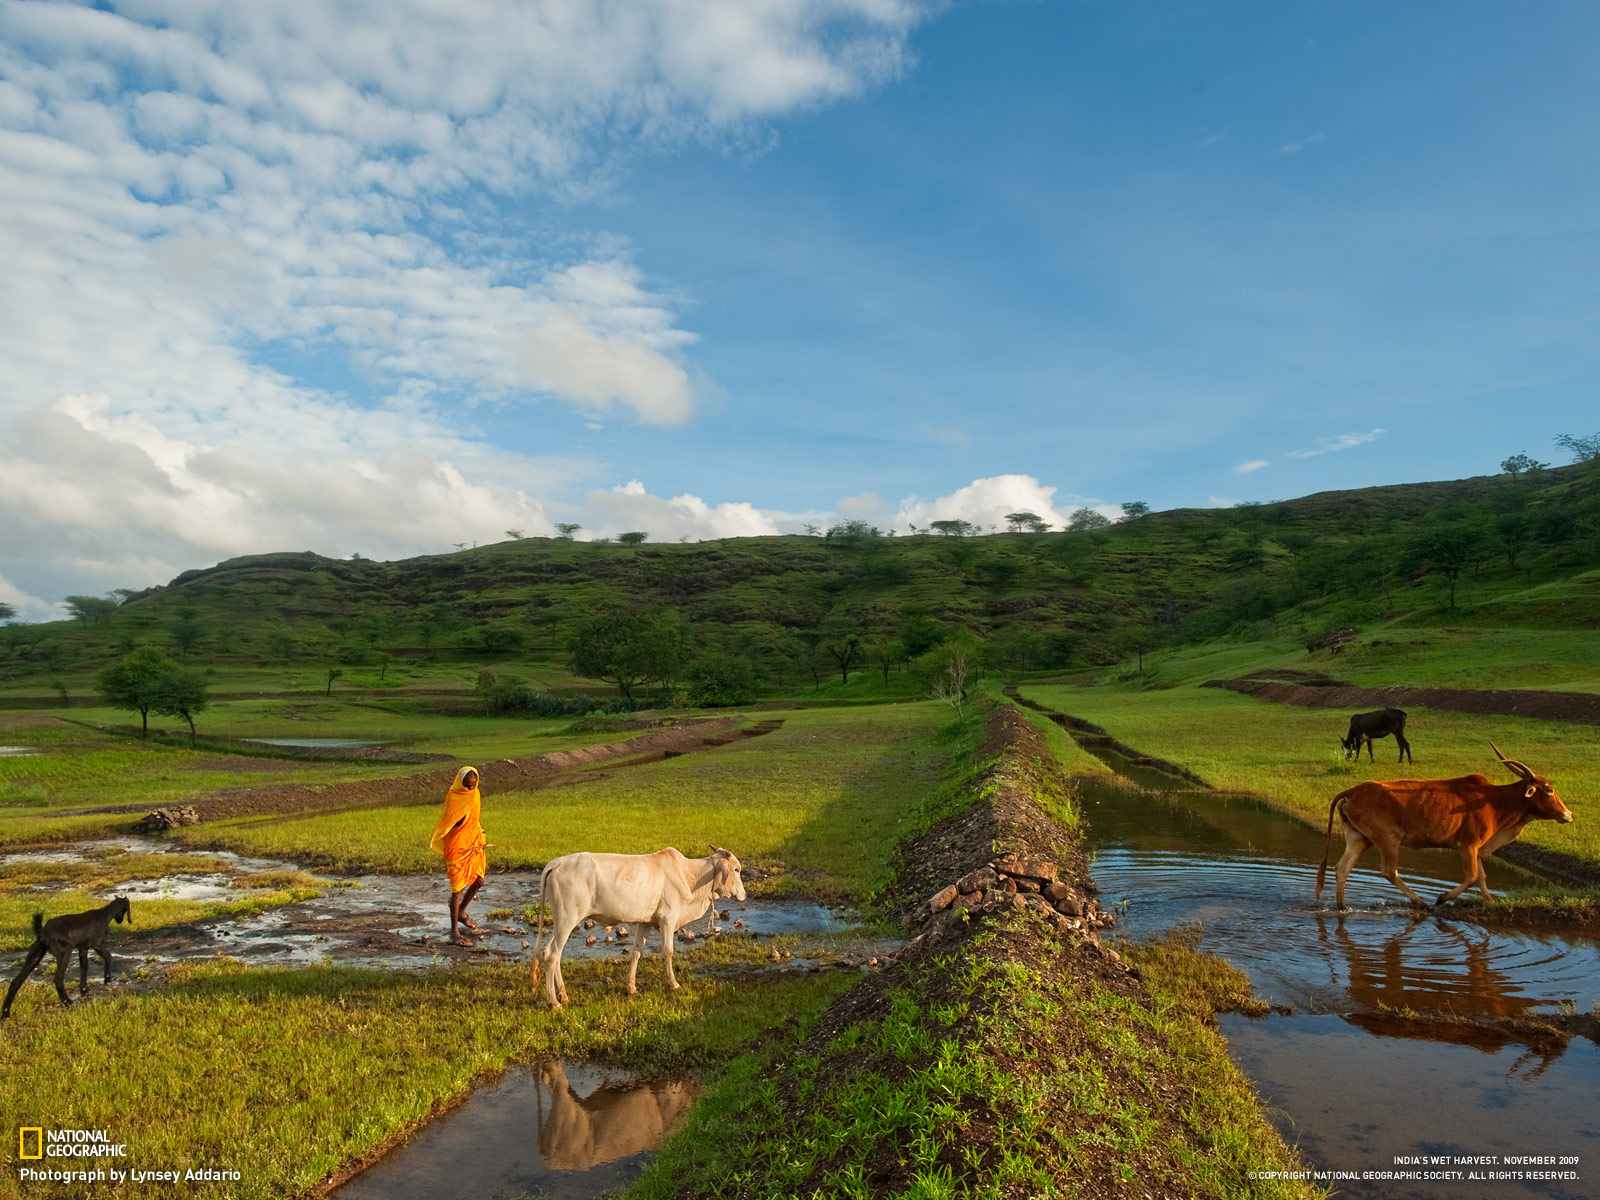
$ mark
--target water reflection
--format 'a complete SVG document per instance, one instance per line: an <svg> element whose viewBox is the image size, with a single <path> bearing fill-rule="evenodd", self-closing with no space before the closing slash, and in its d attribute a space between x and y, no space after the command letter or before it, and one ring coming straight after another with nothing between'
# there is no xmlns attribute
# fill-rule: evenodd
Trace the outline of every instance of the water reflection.
<svg viewBox="0 0 1600 1200"><path fill-rule="evenodd" d="M692 1081L641 1082L590 1067L553 1062L514 1070L475 1091L464 1103L427 1124L419 1133L337 1190L340 1200L437 1200L441 1197L466 1196L489 1200L538 1194L543 1197L593 1197L623 1185L637 1175L646 1157L684 1120L698 1093Z"/></svg>

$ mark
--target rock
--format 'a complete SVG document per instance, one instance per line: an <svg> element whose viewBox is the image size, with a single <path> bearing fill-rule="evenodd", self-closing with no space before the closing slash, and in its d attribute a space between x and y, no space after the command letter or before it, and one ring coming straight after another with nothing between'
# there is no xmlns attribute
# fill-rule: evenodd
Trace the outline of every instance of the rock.
<svg viewBox="0 0 1600 1200"><path fill-rule="evenodd" d="M609 935L605 939L605 944L612 944L615 940L613 936Z"/></svg>
<svg viewBox="0 0 1600 1200"><path fill-rule="evenodd" d="M958 880L955 886L959 893L982 892L994 886L998 878L995 871L991 867L985 866L968 873Z"/></svg>
<svg viewBox="0 0 1600 1200"><path fill-rule="evenodd" d="M1055 863L1044 860L1008 858L997 864L1002 873L1014 876L1030 878L1043 883L1054 882L1057 877L1057 867Z"/></svg>
<svg viewBox="0 0 1600 1200"><path fill-rule="evenodd" d="M1041 890L1043 895L1053 902L1075 894L1071 886L1059 880L1043 886Z"/></svg>
<svg viewBox="0 0 1600 1200"><path fill-rule="evenodd" d="M1058 915L1048 902L1038 895L1029 893L1020 893L1016 899L1023 907L1039 913L1053 922Z"/></svg>
<svg viewBox="0 0 1600 1200"><path fill-rule="evenodd" d="M691 942L696 939L696 935L692 930L686 929L679 931L678 935L681 940Z"/></svg>
<svg viewBox="0 0 1600 1200"><path fill-rule="evenodd" d="M134 826L140 832L151 833L163 832L168 829L195 824L201 820L195 807L185 805L181 806L158 807L152 810Z"/></svg>
<svg viewBox="0 0 1600 1200"><path fill-rule="evenodd" d="M1014 896L1018 894L1019 888L1016 880L1009 878L1005 878L1000 881L999 890L1003 891L1008 895Z"/></svg>
<svg viewBox="0 0 1600 1200"><path fill-rule="evenodd" d="M770 951L770 959L775 962L781 961L782 957L778 949L774 948Z"/></svg>
<svg viewBox="0 0 1600 1200"><path fill-rule="evenodd" d="M1025 893L1039 893L1041 890L1041 886L1037 881L1026 878L1012 880L1018 891Z"/></svg>
<svg viewBox="0 0 1600 1200"><path fill-rule="evenodd" d="M616 936L620 939L624 939L630 937L630 931L627 926L618 924L615 930Z"/></svg>
<svg viewBox="0 0 1600 1200"><path fill-rule="evenodd" d="M597 940L596 936L591 934L585 938L585 944L589 946L595 945Z"/></svg>
<svg viewBox="0 0 1600 1200"><path fill-rule="evenodd" d="M1084 906L1080 899L1072 895L1068 895L1055 901L1054 906L1057 911L1064 915L1072 917L1081 917L1084 912Z"/></svg>
<svg viewBox="0 0 1600 1200"><path fill-rule="evenodd" d="M728 920L730 915L730 911L725 909L720 912L719 916L721 920Z"/></svg>
<svg viewBox="0 0 1600 1200"><path fill-rule="evenodd" d="M961 890L954 883L943 888L928 899L927 906L930 914L938 913L949 907L959 894Z"/></svg>
<svg viewBox="0 0 1600 1200"><path fill-rule="evenodd" d="M586 919L583 923L583 929L588 930L594 928L595 923L593 919Z"/></svg>
<svg viewBox="0 0 1600 1200"><path fill-rule="evenodd" d="M733 921L734 927L736 929L744 927L744 923L742 918Z"/></svg>
<svg viewBox="0 0 1600 1200"><path fill-rule="evenodd" d="M867 965L869 967L877 967L880 965L877 957L873 957L868 960Z"/></svg>
<svg viewBox="0 0 1600 1200"><path fill-rule="evenodd" d="M1121 956L1118 952L1109 947L1101 946L1101 954L1108 960L1114 963L1119 963L1122 961Z"/></svg>

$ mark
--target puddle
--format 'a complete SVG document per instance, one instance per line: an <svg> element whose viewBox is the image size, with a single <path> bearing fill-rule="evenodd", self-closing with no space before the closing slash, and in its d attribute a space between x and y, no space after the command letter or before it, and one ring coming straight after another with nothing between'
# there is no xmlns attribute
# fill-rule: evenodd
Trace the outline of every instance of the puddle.
<svg viewBox="0 0 1600 1200"><path fill-rule="evenodd" d="M478 1088L464 1103L428 1123L416 1135L334 1192L342 1200L435 1200L442 1196L472 1196L481 1200L505 1200L531 1196L583 1200L623 1186L636 1177L652 1153L684 1120L698 1095L698 1085L690 1080L640 1082L622 1072L554 1062L509 1070L496 1081Z"/></svg>
<svg viewBox="0 0 1600 1200"><path fill-rule="evenodd" d="M126 881L106 890L105 896L124 896L131 900L148 899L165 899L203 901L242 898L250 893L232 885L237 876L224 873L205 874L177 874L150 879Z"/></svg>
<svg viewBox="0 0 1600 1200"><path fill-rule="evenodd" d="M384 741L344 738L275 738L257 737L239 739L246 741L278 747L305 748L352 748L372 746L380 746L390 744Z"/></svg>
<svg viewBox="0 0 1600 1200"><path fill-rule="evenodd" d="M0 746L0 758L9 757L24 757L37 756L40 752L30 747L10 746Z"/></svg>
<svg viewBox="0 0 1600 1200"><path fill-rule="evenodd" d="M1200 948L1224 956L1247 973L1265 999L1294 1006L1296 1014L1257 1021L1231 1017L1222 1024L1237 1062L1255 1081L1285 1137L1319 1170L1391 1170L1395 1154L1576 1155L1600 1162L1600 1123L1593 1103L1600 1084L1600 1048L1580 1038L1537 1053L1502 1031L1410 1022L1391 1010L1429 1010L1488 1019L1591 1010L1600 1000L1600 940L1588 933L1546 928L1487 928L1438 913L1415 914L1390 883L1368 867L1351 874L1348 913L1332 911L1332 870L1320 904L1312 898L1323 835L1251 799L1189 789L1182 781L1145 769L1140 782L1166 789L1155 793L1105 780L1078 780L1102 904L1122 904L1118 932L1135 940L1195 921L1203 927ZM1399 1198L1468 1195L1574 1197L1590 1194L1582 1180L1366 1181L1338 1180L1340 1196ZM1413 886L1429 897L1459 881L1459 857L1448 851L1405 852L1400 870ZM1488 858L1489 886L1503 893L1535 885L1536 876Z"/></svg>

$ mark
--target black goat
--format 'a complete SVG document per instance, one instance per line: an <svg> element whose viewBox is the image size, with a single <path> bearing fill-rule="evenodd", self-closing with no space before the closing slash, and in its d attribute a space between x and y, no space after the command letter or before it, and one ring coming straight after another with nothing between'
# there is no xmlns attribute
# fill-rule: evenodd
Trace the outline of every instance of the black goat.
<svg viewBox="0 0 1600 1200"><path fill-rule="evenodd" d="M1392 707L1377 711L1352 715L1347 733L1341 742L1347 758L1358 757L1363 743L1367 749L1369 761L1373 761L1372 740L1394 734L1399 748L1398 762L1412 762L1410 746L1404 735L1404 730L1407 717L1404 711Z"/></svg>
<svg viewBox="0 0 1600 1200"><path fill-rule="evenodd" d="M92 948L104 961L106 984L111 982L112 960L108 948L109 926L112 921L131 923L131 905L126 897L117 897L101 908L82 913L59 916L45 921L41 913L34 913L33 924L36 940L30 948L19 971L12 981L6 995L0 1019L8 1018L16 994L27 977L49 952L56 957L55 986L63 1007L71 1004L64 983L70 955L75 948L78 952L80 967L80 997L88 994L88 954Z"/></svg>

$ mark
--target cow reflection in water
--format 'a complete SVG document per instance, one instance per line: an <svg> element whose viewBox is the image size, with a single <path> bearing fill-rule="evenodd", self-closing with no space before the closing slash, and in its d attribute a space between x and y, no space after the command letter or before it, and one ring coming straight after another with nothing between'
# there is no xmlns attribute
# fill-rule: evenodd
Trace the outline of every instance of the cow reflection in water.
<svg viewBox="0 0 1600 1200"><path fill-rule="evenodd" d="M1342 916L1332 922L1321 916L1317 918L1321 940L1337 947L1347 966L1346 990L1362 1011L1343 1015L1345 1021L1378 1036L1449 1042L1493 1054L1515 1043L1530 1048L1510 1065L1509 1077L1538 1060L1525 1077L1535 1079L1565 1052L1573 1034L1541 1018L1534 1012L1544 1001L1521 993L1524 985L1492 962L1493 937L1487 933L1473 933L1423 917L1409 923L1406 928L1377 942L1360 942L1352 937ZM1413 944L1426 936L1436 940L1431 948Z"/></svg>
<svg viewBox="0 0 1600 1200"><path fill-rule="evenodd" d="M588 1097L578 1096L558 1063L545 1063L541 1069L539 1149L546 1165L556 1170L583 1170L657 1148L686 1116L696 1097L692 1085L683 1081L648 1084L614 1084L607 1080ZM544 1090L549 1092L549 1109L543 1110Z"/></svg>

